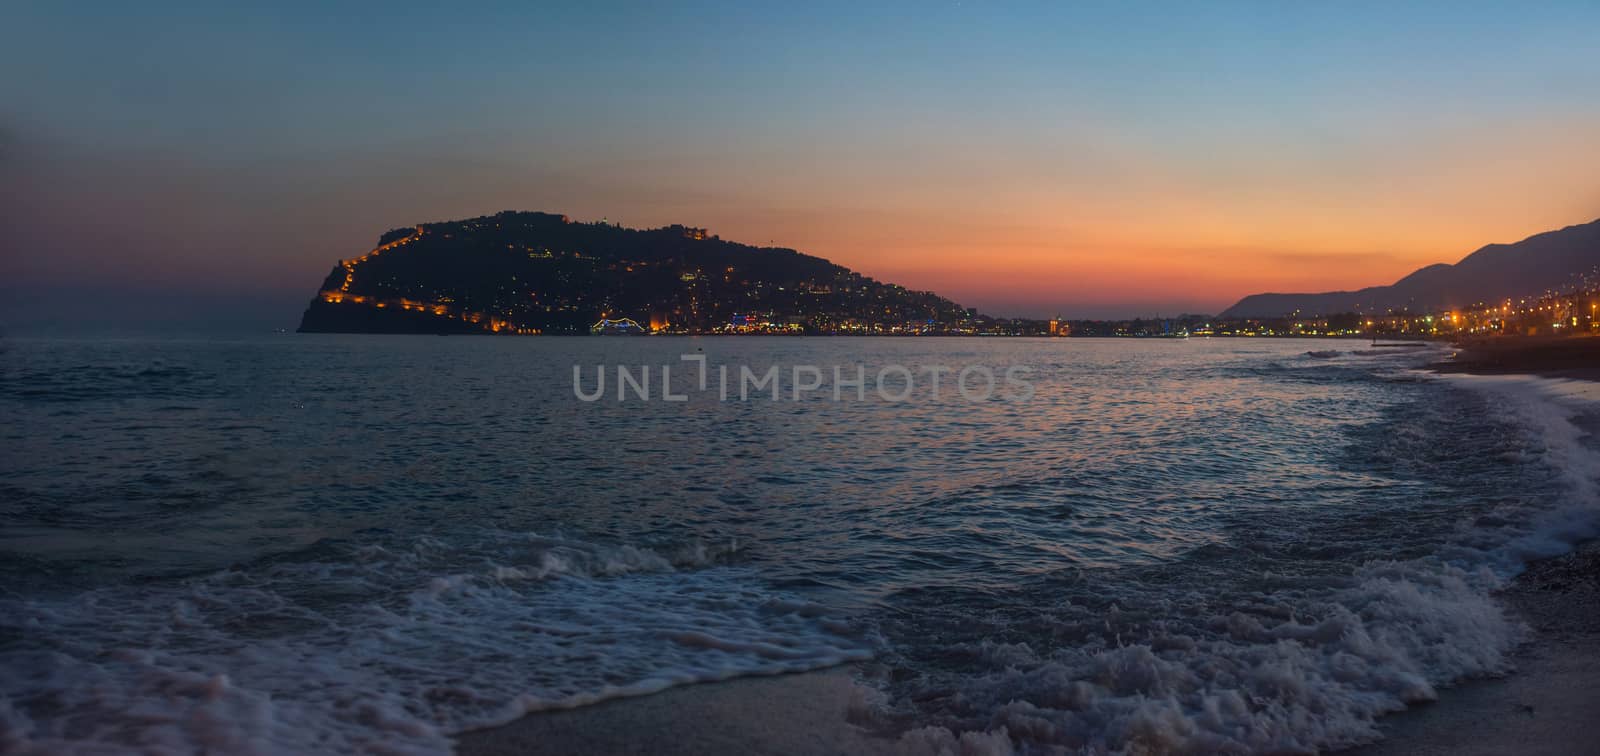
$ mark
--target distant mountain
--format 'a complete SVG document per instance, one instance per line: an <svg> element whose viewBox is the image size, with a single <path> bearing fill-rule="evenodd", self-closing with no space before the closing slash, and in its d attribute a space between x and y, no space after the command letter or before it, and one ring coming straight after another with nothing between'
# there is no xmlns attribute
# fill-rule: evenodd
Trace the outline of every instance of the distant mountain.
<svg viewBox="0 0 1600 756"><path fill-rule="evenodd" d="M1489 244L1454 264L1435 264L1417 270L1389 286L1315 294L1259 294L1247 296L1223 312L1219 317L1274 317L1292 314L1321 315L1351 312L1381 313L1390 310L1435 311L1493 302L1567 288L1600 267L1600 219L1590 223L1539 234L1513 244Z"/></svg>
<svg viewBox="0 0 1600 756"><path fill-rule="evenodd" d="M334 266L305 312L299 331L376 333L587 332L601 319L636 323L644 328L700 333L730 327L817 333L879 329L886 332L966 321L977 315L942 297L876 281L828 261L790 249L750 246L723 240L702 229L678 225L640 231L606 223L576 223L559 214L509 211L490 216L397 229L381 235L377 248Z"/></svg>

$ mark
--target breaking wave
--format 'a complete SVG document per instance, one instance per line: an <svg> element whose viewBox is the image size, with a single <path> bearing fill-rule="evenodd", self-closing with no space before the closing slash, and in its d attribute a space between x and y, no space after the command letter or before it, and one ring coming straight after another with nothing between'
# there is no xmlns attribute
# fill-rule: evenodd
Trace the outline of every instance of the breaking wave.
<svg viewBox="0 0 1600 756"><path fill-rule="evenodd" d="M903 733L900 745L950 753L1071 752L1106 753L1312 753L1377 741L1379 717L1437 697L1438 690L1461 680L1509 672L1509 654L1528 632L1492 595L1530 560L1556 555L1600 533L1600 457L1592 430L1600 404L1552 382L1526 378L1490 381L1467 378L1470 395L1449 397L1429 410L1435 417L1406 416L1376 429L1386 437L1373 454L1409 457L1392 465L1443 467L1451 456L1485 454L1502 464L1493 474L1553 478L1541 495L1446 503L1458 516L1454 528L1423 516L1383 517L1373 529L1400 529L1385 536L1362 535L1380 544L1397 536L1427 540L1440 530L1446 536L1429 554L1407 559L1364 559L1352 568L1340 565L1362 549L1330 548L1326 565L1290 563L1270 553L1287 546L1273 541L1204 547L1176 568L1143 570L1131 583L1098 585L1092 575L1041 584L1014 595L981 599L994 610L978 615L977 628L921 629L944 642L909 644L872 666L879 684L854 710L859 723ZM1438 426L1447 414L1485 411L1469 402L1482 402L1507 425L1480 431L1477 438L1442 449ZM1313 558L1338 535L1314 529L1288 536L1288 547ZM904 638L938 619L916 614L883 627L889 637ZM961 605L959 592L942 600Z"/></svg>
<svg viewBox="0 0 1600 756"><path fill-rule="evenodd" d="M596 405L581 411L529 386L566 385L557 369L620 347L610 340L541 342L538 349L439 339L352 344L303 340L270 352L255 346L123 345L20 349L0 378L0 403L20 421L0 431L18 452L0 459L0 504L11 516L0 555L0 752L447 753L453 734L522 716L695 682L857 663L864 684L851 716L899 753L1235 753L1320 751L1375 740L1378 720L1467 677L1499 674L1526 631L1495 602L1494 591L1526 563L1598 533L1594 403L1571 385L1516 379L1438 378L1409 369L1422 356L1411 350L1308 351L1306 342L1097 343L1092 340L870 343L905 364L935 364L961 356L1038 366L1038 404L740 405ZM777 348L804 364L855 361L860 342L791 340L718 346L764 360ZM677 349L650 339L629 349Z"/></svg>
<svg viewBox="0 0 1600 756"><path fill-rule="evenodd" d="M506 722L532 711L578 706L694 682L805 670L866 658L868 648L820 606L758 589L745 568L726 562L730 551L694 545L666 552L505 533L486 533L469 545L422 537L406 548L340 545L310 561L276 560L168 584L104 588L66 599L0 600L0 630L11 649L0 655L0 751L84 754L125 748L253 754L344 752L445 753L451 733Z"/></svg>

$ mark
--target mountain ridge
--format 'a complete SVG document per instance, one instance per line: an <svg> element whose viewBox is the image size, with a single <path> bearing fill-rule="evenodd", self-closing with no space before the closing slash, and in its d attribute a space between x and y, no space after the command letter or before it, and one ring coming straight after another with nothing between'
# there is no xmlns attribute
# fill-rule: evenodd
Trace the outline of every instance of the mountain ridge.
<svg viewBox="0 0 1600 756"><path fill-rule="evenodd" d="M1425 266L1388 285L1368 287L1356 290L1313 293L1267 293L1247 295L1218 315L1223 318L1276 317L1298 313L1306 315L1327 315L1350 312L1379 313L1395 310L1430 311L1466 307L1476 303L1530 295L1571 285L1573 277L1589 274L1600 267L1600 219L1539 233L1517 242L1486 244L1455 263L1437 263Z"/></svg>

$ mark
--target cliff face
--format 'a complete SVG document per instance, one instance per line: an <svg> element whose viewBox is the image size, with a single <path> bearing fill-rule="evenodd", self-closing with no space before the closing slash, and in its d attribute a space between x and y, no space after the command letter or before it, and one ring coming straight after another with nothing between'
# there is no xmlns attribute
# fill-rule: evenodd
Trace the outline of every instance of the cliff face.
<svg viewBox="0 0 1600 756"><path fill-rule="evenodd" d="M1600 219L1590 223L1539 234L1513 244L1491 244L1474 252L1455 264L1436 264L1419 269L1391 285L1371 287L1359 290L1310 294L1258 294L1245 297L1222 313L1220 317L1274 317L1299 312L1310 316L1350 312L1382 313L1390 309L1408 308L1418 312L1467 307L1477 302L1490 302L1567 288L1580 276L1591 274L1600 266Z"/></svg>
<svg viewBox="0 0 1600 756"><path fill-rule="evenodd" d="M822 259L783 248L759 248L721 240L702 229L679 226L640 231L602 223L574 223L563 216L532 212L504 212L497 215L393 230L380 237L378 247L355 259L340 261L325 279L302 319L301 332L422 333L584 333L600 319L628 319L658 328L704 332L723 324L747 322L752 315L800 330L826 330L848 323L946 322L969 316L959 305L937 296L875 281Z"/></svg>

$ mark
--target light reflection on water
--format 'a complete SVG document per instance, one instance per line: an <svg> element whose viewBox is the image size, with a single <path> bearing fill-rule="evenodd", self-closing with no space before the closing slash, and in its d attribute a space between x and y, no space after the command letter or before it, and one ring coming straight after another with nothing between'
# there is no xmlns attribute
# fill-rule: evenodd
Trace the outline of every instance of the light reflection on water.
<svg viewBox="0 0 1600 756"><path fill-rule="evenodd" d="M873 654L864 671L890 698L878 715L906 726L994 727L1011 694L1042 705L1064 693L1056 680L1096 675L1097 653L1128 644L1208 649L1195 658L1235 659L1215 623L1339 617L1350 602L1329 592L1371 588L1352 574L1368 560L1427 558L1479 511L1551 491L1550 471L1516 453L1526 441L1473 395L1406 377L1406 355L1312 359L1307 350L1345 350L1349 342L1246 340L658 338L537 339L297 336L234 342L17 342L0 359L1 442L0 574L22 600L133 607L196 593L221 610L205 648L239 643L240 628L257 627L307 656L341 652L351 638L319 630L383 614L382 633L401 638L473 637L499 665L495 680L457 680L491 703L529 692L538 701L650 679L649 659L669 658L674 681L815 666ZM830 384L799 402L788 399L787 369L795 365L853 368L878 366L1029 367L1033 400L969 402L947 387L942 399L831 401ZM717 401L714 390L683 401L579 402L572 394L572 365L673 365L702 349L711 365L782 366L784 400ZM1348 701L1386 701L1395 686L1381 681L1306 706L1352 705L1351 725L1322 741L1278 733L1277 746L1359 740L1372 714ZM397 683L395 707L446 729L504 718L496 705L415 704ZM1084 746L1130 714L1071 709L1041 741ZM400 673L425 686L470 665L452 652ZM181 643L166 649L184 663L248 676L255 667L236 656L198 658ZM680 625L723 628L722 646L683 656ZM557 662L506 663L547 632L549 654L573 653L570 674ZM572 646L586 631L635 649L597 666L596 648ZM1440 680L1494 666L1496 635L1476 662L1417 673ZM328 723L280 711L286 729L359 728L360 716ZM826 604L850 630L786 608L801 598ZM1153 682L1106 698L1161 697ZM39 616L71 617L76 610L30 603ZM1293 727L1240 717L1263 733ZM579 593L563 575L602 581ZM254 604L264 592L280 608L264 615ZM398 651L375 647L372 669ZM799 648L781 659L753 648ZM561 630L526 629L557 616ZM672 607L710 602L682 617ZM406 654L434 647L408 639Z"/></svg>
<svg viewBox="0 0 1600 756"><path fill-rule="evenodd" d="M1303 344L1224 341L800 339L574 339L490 340L390 337L292 337L250 342L22 342L6 359L4 399L12 416L0 482L12 493L5 550L63 561L91 560L143 575L204 570L370 530L401 534L482 527L564 531L628 543L739 542L778 579L807 579L843 589L891 590L898 581L995 580L1056 567L1113 566L1167 558L1214 540L1230 499L1263 490L1290 500L1300 487L1336 485L1317 456L1339 446L1341 425L1372 420L1388 400L1378 386L1278 381L1249 372L1266 357L1297 361ZM1027 365L1038 391L1032 402L966 402L947 387L939 402L920 390L911 402L832 400L827 387L798 401L720 401L694 393L689 402L578 402L571 393L571 365L667 365L700 348L716 364L843 367L887 365Z"/></svg>

